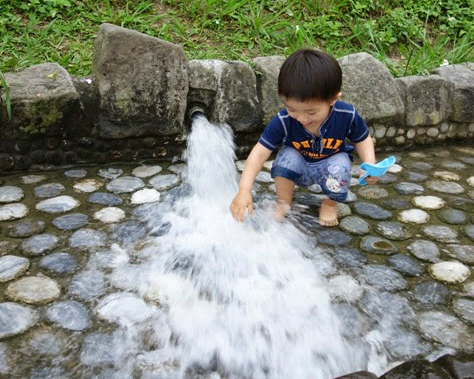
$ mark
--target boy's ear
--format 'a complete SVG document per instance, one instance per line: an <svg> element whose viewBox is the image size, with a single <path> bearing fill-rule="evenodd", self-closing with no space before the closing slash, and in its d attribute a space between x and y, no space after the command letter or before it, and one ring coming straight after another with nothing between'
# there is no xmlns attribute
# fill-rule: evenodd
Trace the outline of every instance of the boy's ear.
<svg viewBox="0 0 474 379"><path fill-rule="evenodd" d="M337 93L336 95L331 102L330 105L333 106L338 99L342 96L342 92Z"/></svg>

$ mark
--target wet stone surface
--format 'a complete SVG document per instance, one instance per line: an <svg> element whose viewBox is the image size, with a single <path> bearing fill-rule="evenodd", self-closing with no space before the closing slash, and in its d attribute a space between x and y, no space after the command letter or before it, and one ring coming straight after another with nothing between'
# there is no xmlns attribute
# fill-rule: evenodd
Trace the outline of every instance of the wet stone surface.
<svg viewBox="0 0 474 379"><path fill-rule="evenodd" d="M117 347L121 340L114 332L118 326L144 322L153 309L146 295L139 295L141 276L140 263L155 251L147 249L148 240L168 235L171 225L161 219L169 202L191 191L185 181L187 166L181 163L153 162L152 163L63 169L41 173L11 174L0 178L0 376L33 378L114 377L110 370L116 359ZM340 226L324 227L317 224L317 217L322 199L320 187L295 190L295 219L290 220L309 237L316 248L304 255L327 280L329 294L347 334L356 340L362 337L355 331L364 329L367 336L371 327L365 314L378 319L389 316L397 320L386 346L393 358L403 361L411 357L436 355L438 348L474 352L474 151L471 146L449 147L397 153L398 163L374 186L360 187L357 182L358 168L354 166L351 190L346 203L338 207ZM267 162L254 187L254 199L275 199L274 183L270 176L271 165ZM159 371L139 369L146 377L164 377L164 372L176 376L174 368ZM143 221L151 215L156 216L156 224L150 225ZM31 364L30 356L41 357ZM82 376L70 371L85 370ZM378 161L389 155L379 154Z"/></svg>

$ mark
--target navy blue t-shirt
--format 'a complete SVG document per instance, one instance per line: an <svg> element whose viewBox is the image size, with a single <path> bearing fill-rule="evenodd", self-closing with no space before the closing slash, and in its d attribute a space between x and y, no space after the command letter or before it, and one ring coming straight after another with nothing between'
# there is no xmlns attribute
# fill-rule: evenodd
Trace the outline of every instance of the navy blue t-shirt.
<svg viewBox="0 0 474 379"><path fill-rule="evenodd" d="M318 137L311 133L305 130L301 123L289 116L286 109L282 109L268 124L258 142L270 150L275 150L283 145L295 148L301 153L306 161L311 162L315 162L326 158L329 156L339 152L347 152L352 158L351 154L354 149L353 146L346 144L346 138L352 142L360 142L367 138L369 131L365 122L352 105L338 100L332 107L329 116L322 124L319 130L322 137Z"/></svg>

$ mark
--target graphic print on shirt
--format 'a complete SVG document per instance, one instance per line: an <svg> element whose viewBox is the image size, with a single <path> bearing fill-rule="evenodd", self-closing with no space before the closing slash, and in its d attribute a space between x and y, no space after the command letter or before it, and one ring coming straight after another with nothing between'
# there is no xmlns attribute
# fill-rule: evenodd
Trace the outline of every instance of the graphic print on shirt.
<svg viewBox="0 0 474 379"><path fill-rule="evenodd" d="M343 140L331 138L322 138L322 145L323 149L327 149L332 150L329 154L324 154L322 153L303 150L301 149L310 149L312 145L313 140L298 141L292 141L293 146L299 151L302 155L307 156L313 159L318 159L325 158L339 151L339 148L343 142Z"/></svg>

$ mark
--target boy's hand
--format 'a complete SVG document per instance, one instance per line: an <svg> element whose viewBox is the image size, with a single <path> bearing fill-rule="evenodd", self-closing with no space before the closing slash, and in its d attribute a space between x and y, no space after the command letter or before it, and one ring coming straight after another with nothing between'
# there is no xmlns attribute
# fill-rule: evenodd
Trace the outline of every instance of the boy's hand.
<svg viewBox="0 0 474 379"><path fill-rule="evenodd" d="M245 191L239 190L239 191L233 200L230 206L230 210L233 217L242 223L244 219L245 209L247 209L249 216L252 215L253 207L251 192L249 191Z"/></svg>
<svg viewBox="0 0 474 379"><path fill-rule="evenodd" d="M372 185L376 183L379 179L379 177L371 176L367 176L367 177L363 179L370 185ZM359 175L359 177L361 177L363 176L365 172L364 170L360 170Z"/></svg>

